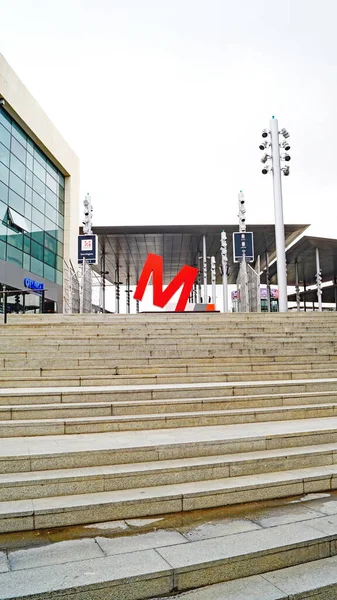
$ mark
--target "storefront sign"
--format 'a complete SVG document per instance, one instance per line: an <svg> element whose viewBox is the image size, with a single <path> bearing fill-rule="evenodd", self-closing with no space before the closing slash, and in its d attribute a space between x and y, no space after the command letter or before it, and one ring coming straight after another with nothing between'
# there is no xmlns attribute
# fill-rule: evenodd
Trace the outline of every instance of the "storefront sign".
<svg viewBox="0 0 337 600"><path fill-rule="evenodd" d="M24 286L32 290L36 291L40 291L44 290L44 285L42 282L38 282L29 278L25 278L24 281Z"/></svg>
<svg viewBox="0 0 337 600"><path fill-rule="evenodd" d="M183 266L179 273L174 277L164 291L163 288L163 260L161 256L149 253L142 272L140 276L134 296L134 300L142 300L147 285L152 275L153 295L153 304L161 308L165 307L175 293L182 287L179 299L176 306L175 311L184 311L187 303L194 283L198 273L198 269L187 265Z"/></svg>

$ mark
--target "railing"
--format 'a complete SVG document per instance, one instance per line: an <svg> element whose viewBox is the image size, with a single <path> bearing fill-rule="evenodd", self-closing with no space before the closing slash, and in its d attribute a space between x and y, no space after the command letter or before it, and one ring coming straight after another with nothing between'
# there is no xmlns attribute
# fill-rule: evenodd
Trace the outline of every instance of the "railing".
<svg viewBox="0 0 337 600"><path fill-rule="evenodd" d="M27 293L31 294L31 293L39 295L41 298L41 312L44 313L45 295L46 289L40 290L33 290L25 288L25 289L6 290L4 285L0 293L2 296L2 304L0 304L0 312L3 312L3 323L7 325L8 304L7 299L8 295L23 294L21 293L27 294Z"/></svg>

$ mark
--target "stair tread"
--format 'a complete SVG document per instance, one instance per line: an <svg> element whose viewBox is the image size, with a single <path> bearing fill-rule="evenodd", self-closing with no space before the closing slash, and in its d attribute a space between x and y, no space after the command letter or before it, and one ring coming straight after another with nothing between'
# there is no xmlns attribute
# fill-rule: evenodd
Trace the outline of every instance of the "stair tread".
<svg viewBox="0 0 337 600"><path fill-rule="evenodd" d="M0 517L9 518L15 514L25 515L36 514L44 514L48 512L61 512L79 509L84 507L127 502L131 503L149 499L153 501L163 499L186 498L244 490L272 487L279 485L312 480L331 478L337 475L337 464L323 466L272 472L226 478L138 488L129 488L125 490L104 491L82 494L67 495L23 500L13 500L0 502Z"/></svg>
<svg viewBox="0 0 337 600"><path fill-rule="evenodd" d="M204 389L218 387L222 388L241 387L252 387L265 386L270 387L275 386L288 385L293 386L302 384L329 383L337 383L337 378L314 378L316 379L280 380L274 381L272 380L220 382L194 383L179 383L148 385L106 386L85 386L75 387L60 386L41 388L43 387L31 388L4 388L0 390L0 396L21 394L26 395L32 394L41 395L47 393L61 393L82 394L85 392L110 392L115 393L119 391L165 390L170 389Z"/></svg>
<svg viewBox="0 0 337 600"><path fill-rule="evenodd" d="M1 440L1 457L40 456L51 456L62 453L75 452L109 450L124 450L173 447L183 445L207 442L216 444L221 442L246 440L251 441L258 439L268 439L274 436L280 436L290 438L299 435L304 436L313 433L322 433L337 432L337 417L323 417L287 421L276 421L245 424L244 432L241 424L193 427L194 428L184 427L177 429L169 429L145 430L126 432L87 433L62 435L25 437L21 439L15 438L5 438Z"/></svg>
<svg viewBox="0 0 337 600"><path fill-rule="evenodd" d="M319 590L324 594L324 588L329 595L331 586L337 598L337 555L312 561L306 563L266 572L261 575L254 575L192 590L168 596L152 598L155 600L291 600L303 599L305 594L305 598L319 598L313 594Z"/></svg>
<svg viewBox="0 0 337 600"><path fill-rule="evenodd" d="M271 414L279 412L284 413L302 410L323 410L330 409L333 411L336 405L332 403L326 403L302 405L256 408L249 408L237 409L193 411L187 412L147 413L124 415L92 416L48 418L38 419L14 419L0 420L0 425L14 425L22 426L23 424L52 423L68 423L115 422L135 421L160 420L189 417L190 418L206 416L226 415L230 416L239 415ZM61 403L54 407L60 409L65 407L76 408L77 404L71 404L65 405ZM27 411L31 406L34 411L35 407L39 408L39 405L27 405L23 409ZM8 409L14 408L9 405ZM0 414L2 408L0 406Z"/></svg>
<svg viewBox="0 0 337 600"><path fill-rule="evenodd" d="M132 586L133 582L144 580L148 582L155 578L170 576L162 587L172 600L176 598L196 600L247 600L285 600L290 598L289 594L304 593L305 591L335 584L337 576L337 558L331 556L305 564L287 567L277 571L269 571L262 576L256 575L201 589L197 592L192 591L172 597L175 581L185 573L196 574L199 568L213 567L220 569L231 562L246 560L257 557L272 557L298 546L322 544L332 538L328 534L315 528L314 518L306 524L281 525L265 530L264 529L197 542L185 542L137 551L85 559L74 556L73 561L7 572L2 575L3 587L0 596L1 600L8 600L18 597L23 598L38 595L50 595L50 589L57 595L70 593L79 586L83 593L93 591L105 596L105 588L110 582L109 597L113 591L113 587L123 583ZM121 594L127 598L136 597L131 590L124 595L123 588L116 587L116 598ZM214 595L213 590L224 590L226 595ZM178 589L187 589L182 580ZM242 582L247 594L242 596ZM206 577L202 585L208 582Z"/></svg>
<svg viewBox="0 0 337 600"><path fill-rule="evenodd" d="M0 485L16 483L40 481L48 479L66 479L78 477L83 477L111 475L130 474L137 472L150 472L171 469L183 468L187 469L191 467L225 464L233 464L247 461L268 460L275 458L287 458L307 455L311 456L319 454L332 454L337 453L337 442L335 443L307 446L303 446L296 448L285 448L269 450L245 452L222 455L201 456L188 458L182 458L167 460L162 460L111 465L100 465L89 467L74 467L66 469L55 469L40 471L28 471L24 472L0 474Z"/></svg>

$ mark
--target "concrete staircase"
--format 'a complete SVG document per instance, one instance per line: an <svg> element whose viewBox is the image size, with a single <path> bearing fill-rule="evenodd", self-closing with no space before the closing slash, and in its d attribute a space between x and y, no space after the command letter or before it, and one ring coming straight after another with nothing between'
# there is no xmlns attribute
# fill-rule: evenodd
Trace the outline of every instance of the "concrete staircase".
<svg viewBox="0 0 337 600"><path fill-rule="evenodd" d="M182 512L334 490L337 486L337 317L335 313L221 315L217 314L160 314L131 316L101 315L10 317L8 325L0 328L0 532L7 533ZM220 542L210 565L206 546L199 549L186 548L160 552L152 546L154 568L147 571L142 557L126 585L123 567L104 583L104 598L119 598L115 589L125 600L149 598L226 581L255 575L321 559L331 561L336 553L335 532L325 537L310 530L297 536L284 530L285 543L277 536L264 536L258 560L244 552L245 543L253 549L260 536L250 531L251 542L234 535L230 552L224 553ZM71 593L58 582L55 589L64 598L102 598L98 595L88 595L90 586L102 587L102 574L90 583L84 577ZM15 580L20 591L0 598L27 598L11 572L4 571L8 585ZM35 588L28 597L47 598L47 583ZM224 569L224 559L241 567ZM285 560L271 561L276 549ZM185 558L174 561L181 549Z"/></svg>

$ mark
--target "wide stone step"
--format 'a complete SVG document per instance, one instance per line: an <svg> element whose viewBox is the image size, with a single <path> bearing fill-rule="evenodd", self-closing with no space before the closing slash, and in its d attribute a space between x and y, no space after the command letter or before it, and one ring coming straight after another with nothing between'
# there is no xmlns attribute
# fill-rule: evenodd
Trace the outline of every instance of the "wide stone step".
<svg viewBox="0 0 337 600"><path fill-rule="evenodd" d="M172 374L164 373L122 374L100 375L94 375L85 374L80 376L69 374L65 371L56 376L41 375L34 377L29 377L5 376L0 377L0 388L43 387L49 386L54 387L60 385L73 386L118 385L134 385L135 383L141 385L179 383L217 382L258 381L265 379L272 380L297 379L317 379L318 376L326 378L336 378L336 368L312 369L307 370L301 369L293 370L288 368L288 370L275 371L237 372L225 372L219 370L203 373L200 368L199 371L190 374L182 373L176 373Z"/></svg>
<svg viewBox="0 0 337 600"><path fill-rule="evenodd" d="M157 531L129 538L115 538L110 540L100 536L95 539L77 540L57 543L41 548L8 552L8 563L3 560L2 586L0 593L1 600L17 600L27 598L46 599L52 595L70 600L74 598L103 598L107 600L138 600L166 598L193 600L274 600L333 599L336 586L336 518L322 516L294 524L249 530L240 533L197 541L190 541L177 531Z"/></svg>
<svg viewBox="0 0 337 600"><path fill-rule="evenodd" d="M231 344L235 345L239 343L245 345L255 344L257 345L266 340L266 333L226 333L186 333L179 331L157 335L136 335L129 331L122 334L86 336L77 335L67 336L44 336L20 335L20 347L24 352L33 349L54 349L60 346L68 346L74 348L78 348L84 345L89 345L93 347L143 345L156 346L181 344L187 346L197 342L203 345L218 344ZM269 344L279 345L292 343L297 344L312 342L313 334L317 341L324 343L333 343L337 329L323 333L318 328L317 331L291 333L276 331L267 333L277 335L275 340L269 339ZM12 337L1 336L1 352L17 348L17 340Z"/></svg>
<svg viewBox="0 0 337 600"><path fill-rule="evenodd" d="M64 402L53 402L54 396L49 397L50 402L45 404L39 403L39 397L35 397L36 403L31 402L34 398L28 396L25 403L19 405L11 404L0 406L0 412L2 419L33 418L46 418L60 415L59 410L70 416L99 416L138 415L186 412L197 412L219 410L253 409L273 407L295 407L299 405L306 405L337 404L337 391L325 391L291 394L269 394L220 397L199 398L195 399L189 398L159 400L116 401L100 402L98 396L95 401L81 402L79 397L77 402L68 403Z"/></svg>
<svg viewBox="0 0 337 600"><path fill-rule="evenodd" d="M227 382L158 384L154 385L104 386L18 388L5 388L0 390L0 405L45 404L84 402L102 402L156 400L191 398L228 397L247 395L251 396L264 394L299 394L310 392L337 391L337 378L326 378L324 379L299 379L291 380Z"/></svg>
<svg viewBox="0 0 337 600"><path fill-rule="evenodd" d="M125 490L134 487L149 487L233 477L312 467L317 467L337 464L337 444L320 444L322 445L293 448L289 448L225 455L205 456L137 463L88 467L0 474L0 496L2 501L6 501L92 493L107 491Z"/></svg>
<svg viewBox="0 0 337 600"><path fill-rule="evenodd" d="M88 358L54 356L52 360L44 358L38 361L31 359L27 359L25 355L18 353L12 355L12 358L0 359L0 366L5 370L13 368L47 370L52 367L56 369L63 369L68 367L99 368L103 365L115 368L131 368L145 366L155 367L159 365L178 367L186 367L202 365L209 365L221 368L233 367L237 369L239 364L242 365L242 370L255 366L259 369L259 365L273 365L290 363L303 364L312 364L313 359L318 364L325 363L329 363L332 365L337 365L337 354L328 353L323 353L314 357L310 357L306 354L298 353L295 357L291 355L275 356L269 355L243 357L234 353L229 356L221 357L208 356L203 358L193 357L185 358L177 357L161 359L150 357L129 356L125 358L118 356L108 360L103 361L99 356Z"/></svg>
<svg viewBox="0 0 337 600"><path fill-rule="evenodd" d="M12 501L0 502L0 532L5 532L59 527L103 521L150 516L175 512L181 512L298 495L313 492L324 492L337 489L337 464L302 469L235 477L159 486L136 488L131 489Z"/></svg>
<svg viewBox="0 0 337 600"><path fill-rule="evenodd" d="M337 596L337 558L335 555L328 558L320 559L293 566L266 572L262 575L253 575L222 583L218 583L195 590L167 596L157 596L152 600L291 600L334 600Z"/></svg>
<svg viewBox="0 0 337 600"><path fill-rule="evenodd" d="M42 378L47 377L56 377L68 375L78 377L97 375L128 375L167 374L184 373L188 374L197 373L214 373L225 372L229 374L234 373L240 375L252 372L258 372L263 380L264 372L285 371L312 371L333 370L337 374L337 366L333 361L324 359L309 363L305 355L302 362L290 362L270 362L240 361L240 367L236 364L212 360L198 364L181 363L174 365L160 363L152 365L112 366L102 366L101 362L95 361L90 365L82 366L64 361L58 366L53 363L52 368L49 364L40 368L35 364L30 367L21 363L20 368L4 368L1 376L16 379L24 377Z"/></svg>
<svg viewBox="0 0 337 600"><path fill-rule="evenodd" d="M1 441L0 473L6 473L50 470L136 463L235 454L245 452L261 452L292 448L297 449L313 445L332 444L337 443L337 417L331 418L265 422L246 424L244 431L241 425L213 426L205 427L107 433L101 434L83 434L45 437L5 438Z"/></svg>
<svg viewBox="0 0 337 600"><path fill-rule="evenodd" d="M324 404L316 404L248 409L206 410L195 412L184 412L148 414L131 414L115 416L111 416L111 407L99 407L97 411L98 415L86 416L85 413L95 413L96 407L91 409L87 406L82 407L72 404L64 406L57 405L51 408L48 404L44 410L37 407L30 409L26 406L24 410L1 407L0 416L0 437L7 437L63 435L79 433L96 433L114 431L126 431L144 429L162 429L166 428L210 426L277 421L296 419L319 418L332 417L337 415L337 403L328 403ZM82 416L70 416L82 413ZM108 416L103 415L110 412Z"/></svg>
<svg viewBox="0 0 337 600"><path fill-rule="evenodd" d="M293 525L280 525L272 528L260 529L199 541L189 541L178 532L158 531L129 538L106 539L98 536L95 540L79 540L57 543L41 552L41 548L9 552L9 568L4 563L2 579L4 587L0 594L2 600L33 598L44 599L53 596L68 599L94 597L110 600L139 600L153 598L191 600L300 600L306 598L331 600L335 597L337 564L334 537L336 526L333 518L322 517ZM333 534L329 535L327 528L330 521ZM199 585L201 590L193 591Z"/></svg>

